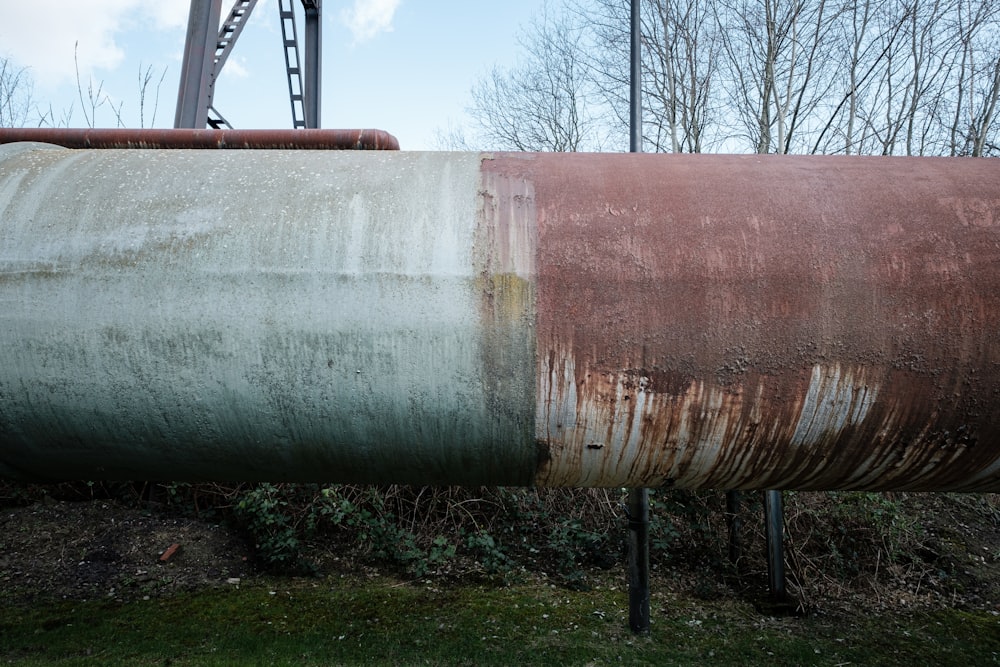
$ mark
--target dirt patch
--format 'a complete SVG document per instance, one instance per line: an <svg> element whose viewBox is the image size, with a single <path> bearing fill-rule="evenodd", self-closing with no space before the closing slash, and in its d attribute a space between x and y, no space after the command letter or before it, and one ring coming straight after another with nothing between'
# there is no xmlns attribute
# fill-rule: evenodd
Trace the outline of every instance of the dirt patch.
<svg viewBox="0 0 1000 667"><path fill-rule="evenodd" d="M9 601L25 601L40 597L127 600L207 587L232 585L250 573L251 549L239 536L224 527L196 520L157 515L121 506L113 501L67 502L47 500L25 508L9 508L0 512L0 596ZM172 545L179 545L166 561L160 559Z"/></svg>
<svg viewBox="0 0 1000 667"><path fill-rule="evenodd" d="M943 608L1000 611L1000 496L995 494L899 493L884 494L854 493L842 494L804 493L791 496L786 503L786 558L791 587L800 599L813 608L884 611Z"/></svg>

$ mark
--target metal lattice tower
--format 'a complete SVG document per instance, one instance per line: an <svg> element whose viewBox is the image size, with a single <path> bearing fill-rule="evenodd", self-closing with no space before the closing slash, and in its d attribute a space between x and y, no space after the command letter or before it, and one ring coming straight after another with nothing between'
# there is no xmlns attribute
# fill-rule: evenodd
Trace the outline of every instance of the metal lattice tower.
<svg viewBox="0 0 1000 667"><path fill-rule="evenodd" d="M221 71L258 0L237 0L220 27L222 0L192 0L174 124L176 128L232 127L214 105L214 85ZM294 128L318 128L320 124L321 74L321 0L301 0L305 16L305 59L300 61L293 0L279 0L279 10Z"/></svg>

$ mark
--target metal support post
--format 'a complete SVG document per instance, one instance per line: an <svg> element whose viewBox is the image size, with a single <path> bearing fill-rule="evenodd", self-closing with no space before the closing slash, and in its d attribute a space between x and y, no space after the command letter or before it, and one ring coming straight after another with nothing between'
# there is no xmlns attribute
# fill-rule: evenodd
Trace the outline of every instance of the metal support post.
<svg viewBox="0 0 1000 667"><path fill-rule="evenodd" d="M321 128L321 113L322 81L321 75L322 59L322 0L302 0L305 12L304 75L304 102L305 124L306 128Z"/></svg>
<svg viewBox="0 0 1000 667"><path fill-rule="evenodd" d="M764 492L766 546L768 565L769 587L772 599L777 602L784 602L787 597L785 578L783 552L783 516L782 491L768 490Z"/></svg>
<svg viewBox="0 0 1000 667"><path fill-rule="evenodd" d="M649 540L648 534L649 518L648 490L644 488L630 489L628 497L629 537L628 544L629 566L629 622L632 632L638 634L649 634L650 624ZM640 0L631 0L630 31L630 152L642 152L641 103L641 68Z"/></svg>
<svg viewBox="0 0 1000 667"><path fill-rule="evenodd" d="M629 489L627 510L629 538L628 542L629 596L629 626L634 634L648 634L650 627L650 600L648 535L649 519L648 490L644 488Z"/></svg>
<svg viewBox="0 0 1000 667"><path fill-rule="evenodd" d="M222 0L191 0L188 26L183 57L174 127L200 129L205 127L208 120L209 108L209 89L214 63L214 56L220 21Z"/></svg>
<svg viewBox="0 0 1000 667"><path fill-rule="evenodd" d="M641 35L640 0L631 0L630 29L630 152L642 152L642 114L641 91Z"/></svg>

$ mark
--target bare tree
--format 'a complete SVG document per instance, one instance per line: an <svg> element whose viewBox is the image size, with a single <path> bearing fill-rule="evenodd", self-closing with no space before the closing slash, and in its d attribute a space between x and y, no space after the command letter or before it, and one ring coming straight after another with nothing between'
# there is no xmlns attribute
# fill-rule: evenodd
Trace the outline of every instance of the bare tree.
<svg viewBox="0 0 1000 667"><path fill-rule="evenodd" d="M642 0L644 141L656 151L695 152L718 149L767 153L818 153L986 156L1000 152L1000 0ZM624 146L628 128L629 0L565 0L561 13L547 11L522 40L527 56L516 70L495 70L475 86L471 114L490 143L526 150L573 150L602 143Z"/></svg>
<svg viewBox="0 0 1000 667"><path fill-rule="evenodd" d="M998 122L997 109L1000 98L1000 56L987 65L992 67L992 72L986 68L985 86L980 91L970 90L970 97L974 99L969 105L972 110L968 124L968 130L965 136L966 140L966 151L962 152L975 157L990 155L1000 155L1000 142L997 138L998 132ZM992 73L992 77L987 76Z"/></svg>
<svg viewBox="0 0 1000 667"><path fill-rule="evenodd" d="M33 83L27 68L16 66L9 58L0 58L0 127L21 127L28 121L33 105L32 99Z"/></svg>
<svg viewBox="0 0 1000 667"><path fill-rule="evenodd" d="M468 138L466 129L464 125L449 118L444 126L438 126L435 130L434 144L438 150L457 151L473 151L481 148Z"/></svg>
<svg viewBox="0 0 1000 667"><path fill-rule="evenodd" d="M949 131L950 154L980 156L998 152L997 141L987 139L997 134L997 108L1000 95L1000 9L996 0L960 0L956 7L955 25L958 35L959 59L953 97L953 110Z"/></svg>
<svg viewBox="0 0 1000 667"><path fill-rule="evenodd" d="M833 86L834 74L830 52L834 25L845 8L827 0L737 0L718 4L716 15L722 39L724 58L724 79L727 92L726 106L738 117L751 150L758 153L804 152L808 149L807 134L816 130L816 111L828 97Z"/></svg>
<svg viewBox="0 0 1000 667"><path fill-rule="evenodd" d="M654 93L646 95L650 112L665 119L669 132L671 152L702 152L705 148L714 109L713 93L717 78L716 70L720 48L719 34L709 8L700 0L652 0L646 49L649 54L648 78L655 86ZM656 141L654 145L659 151L663 143ZM653 127L660 128L661 124L654 122Z"/></svg>
<svg viewBox="0 0 1000 667"><path fill-rule="evenodd" d="M125 104L123 100L116 101L105 91L103 80L95 82L93 78L88 75L86 91L81 79L76 44L74 50L74 62L78 97L85 122L88 127L96 127L98 122L98 112L103 108L111 111L116 127L127 127L127 122L124 114ZM147 127L147 113L149 113L149 127L154 124L158 108L160 88L166 75L166 67L161 72L154 89L150 89L154 79L153 65L144 66L140 61L138 68L138 110L139 128ZM42 116L43 124L55 124L51 108ZM60 124L68 125L73 115L72 107L64 113Z"/></svg>
<svg viewBox="0 0 1000 667"><path fill-rule="evenodd" d="M88 76L86 95L84 93L80 75L78 55L78 41L74 46L74 63L78 97L87 127L92 128L96 126L97 111L104 106L110 107L118 120L118 126L121 127L121 103L116 109L111 99L104 91L102 81L96 83L92 77Z"/></svg>
<svg viewBox="0 0 1000 667"><path fill-rule="evenodd" d="M474 85L469 113L477 121L479 140L484 147L530 151L575 151L599 146L599 140L595 132L596 124L590 113L581 51L576 30L566 17L551 15L545 5L540 16L535 19L520 40L525 52L525 60L513 69L494 68Z"/></svg>
<svg viewBox="0 0 1000 667"><path fill-rule="evenodd" d="M711 131L718 126L712 125L719 50L718 32L709 4L703 0L643 0L642 9L643 140L648 149L658 152L701 152L719 139ZM593 46L588 57L589 77L600 94L606 121L617 130L619 145L625 146L629 113L629 3L621 0L574 0L570 11L591 31Z"/></svg>
<svg viewBox="0 0 1000 667"><path fill-rule="evenodd" d="M864 0L853 5L853 10L843 12L835 27L836 32L831 46L833 54L839 54L834 81L834 89L824 104L818 107L818 113L825 118L810 150L811 153L835 153L856 154L868 152L867 146L871 137L870 126L861 120L867 108L866 102L877 94L872 93L873 82L877 81L900 37L905 17L897 17L885 11L885 4L879 0Z"/></svg>
<svg viewBox="0 0 1000 667"><path fill-rule="evenodd" d="M903 152L907 155L935 154L940 152L933 147L935 119L941 112L942 92L953 69L951 55L954 37L947 25L950 3L945 0L913 0L905 6L907 12L905 65L895 88L903 94L892 100L895 111L891 116L886 138L889 149L885 153Z"/></svg>
<svg viewBox="0 0 1000 667"><path fill-rule="evenodd" d="M150 89L150 85L153 80L153 70L152 65L147 65L144 70L141 61L139 67L139 83L138 87L139 99L139 110L140 128L146 128L146 117L147 107L149 103ZM159 99L159 92L167 71L165 66L152 92L153 98L149 121L149 126L154 125L158 109Z"/></svg>

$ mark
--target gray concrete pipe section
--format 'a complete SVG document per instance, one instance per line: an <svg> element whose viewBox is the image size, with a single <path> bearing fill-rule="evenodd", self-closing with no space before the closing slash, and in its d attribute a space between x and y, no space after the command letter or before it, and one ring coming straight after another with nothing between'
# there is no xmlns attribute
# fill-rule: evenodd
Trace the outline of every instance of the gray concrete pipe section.
<svg viewBox="0 0 1000 667"><path fill-rule="evenodd" d="M476 154L410 154L255 151L74 151L12 144L0 147L0 345L4 351L0 372L0 475L28 479L130 478L173 479L393 481L426 484L531 484L536 465L531 429L533 357L527 320L510 322L500 342L497 331L485 331L474 245L479 158Z"/></svg>
<svg viewBox="0 0 1000 667"><path fill-rule="evenodd" d="M20 142L0 148L0 477L23 479L283 480L476 485L674 486L688 488L999 490L1000 478L1000 161L729 156L578 155L292 151L74 150Z"/></svg>

